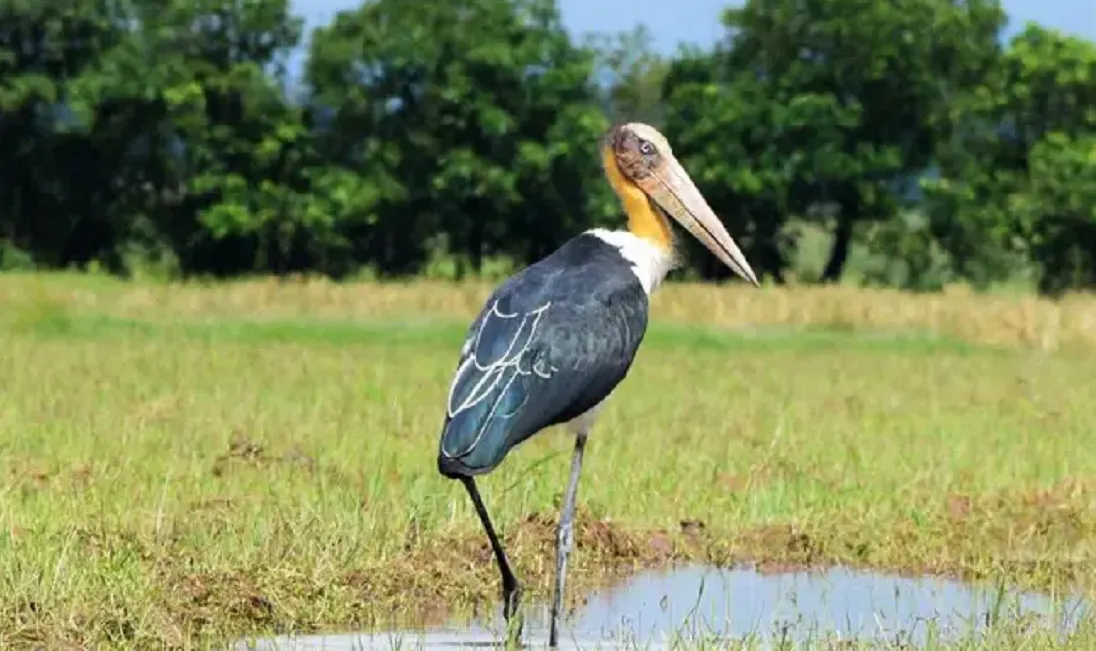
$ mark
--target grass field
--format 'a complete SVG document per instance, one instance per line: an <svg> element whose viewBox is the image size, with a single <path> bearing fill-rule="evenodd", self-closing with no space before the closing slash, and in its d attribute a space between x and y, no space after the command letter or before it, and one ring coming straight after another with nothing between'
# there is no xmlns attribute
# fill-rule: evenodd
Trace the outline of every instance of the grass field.
<svg viewBox="0 0 1096 651"><path fill-rule="evenodd" d="M360 629L397 619L431 620L498 599L498 578L472 508L459 486L436 475L435 456L444 398L464 329L490 287L435 284L341 286L318 282L250 282L219 286L128 285L89 276L0 275L0 648L209 648L244 633ZM683 558L723 564L749 558L774 566L829 563L974 577L997 577L1022 587L1094 592L1096 571L1096 401L1091 387L1096 353L1096 298L1074 297L1058 303L953 292L933 297L833 289L762 289L668 286L655 303L652 327L632 373L606 409L591 437L583 479L570 597L608 575ZM553 560L556 507L566 477L571 439L551 431L523 446L480 485L533 598L547 593ZM1033 632L1013 631L1000 648L1061 648ZM1093 649L1096 632L1086 632L1067 648Z"/></svg>

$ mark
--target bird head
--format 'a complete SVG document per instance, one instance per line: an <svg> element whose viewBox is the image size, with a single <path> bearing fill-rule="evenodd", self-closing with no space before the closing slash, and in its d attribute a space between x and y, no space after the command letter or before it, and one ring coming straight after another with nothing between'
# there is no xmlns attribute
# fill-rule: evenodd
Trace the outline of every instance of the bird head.
<svg viewBox="0 0 1096 651"><path fill-rule="evenodd" d="M629 229L634 233L666 248L672 248L672 240L666 216L683 226L736 274L755 286L759 285L755 274L734 240L704 198L675 156L665 137L654 128L642 123L628 123L613 127L603 145L602 157L607 177L621 200L629 219Z"/></svg>

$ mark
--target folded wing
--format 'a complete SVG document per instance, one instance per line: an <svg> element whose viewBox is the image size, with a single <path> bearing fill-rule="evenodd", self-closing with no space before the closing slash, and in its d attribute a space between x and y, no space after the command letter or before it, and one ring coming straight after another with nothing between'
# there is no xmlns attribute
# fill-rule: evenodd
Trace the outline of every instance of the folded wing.
<svg viewBox="0 0 1096 651"><path fill-rule="evenodd" d="M439 449L439 468L445 475L469 475L485 473L495 467L511 448L543 428L570 420L602 401L625 376L637 350L646 325L645 298L641 310L628 310L602 303L576 305L567 301L533 300L504 292L496 295L470 329L448 394L446 418Z"/></svg>

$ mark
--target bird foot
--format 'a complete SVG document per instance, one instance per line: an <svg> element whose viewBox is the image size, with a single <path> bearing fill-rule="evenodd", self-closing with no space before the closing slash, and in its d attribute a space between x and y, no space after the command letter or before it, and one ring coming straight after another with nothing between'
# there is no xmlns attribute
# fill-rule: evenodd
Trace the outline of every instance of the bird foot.
<svg viewBox="0 0 1096 651"><path fill-rule="evenodd" d="M503 613L507 626L507 647L512 648L521 646L520 642L523 625L523 615L520 609L522 593L521 585L516 585L504 591L503 597L504 605Z"/></svg>

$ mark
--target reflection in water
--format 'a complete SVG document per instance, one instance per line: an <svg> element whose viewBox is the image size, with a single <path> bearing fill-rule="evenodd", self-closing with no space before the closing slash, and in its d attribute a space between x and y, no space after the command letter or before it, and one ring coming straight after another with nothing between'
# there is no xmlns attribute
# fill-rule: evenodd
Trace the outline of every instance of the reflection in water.
<svg viewBox="0 0 1096 651"><path fill-rule="evenodd" d="M676 640L706 642L749 639L761 642L817 640L821 638L900 642L923 646L931 633L938 639L953 638L983 629L996 613L1000 620L1030 619L1032 623L1068 632L1089 608L1076 597L1056 602L1043 595L1025 594L934 578L913 579L834 568L815 572L761 574L751 569L721 569L689 566L668 571L642 573L614 588L593 593L561 627L561 648L656 648ZM501 639L502 619L498 615L495 620L439 630L276 638L255 643L241 643L236 649L274 649L313 650L469 648L492 646ZM524 641L531 647L547 645L548 607L527 607Z"/></svg>

